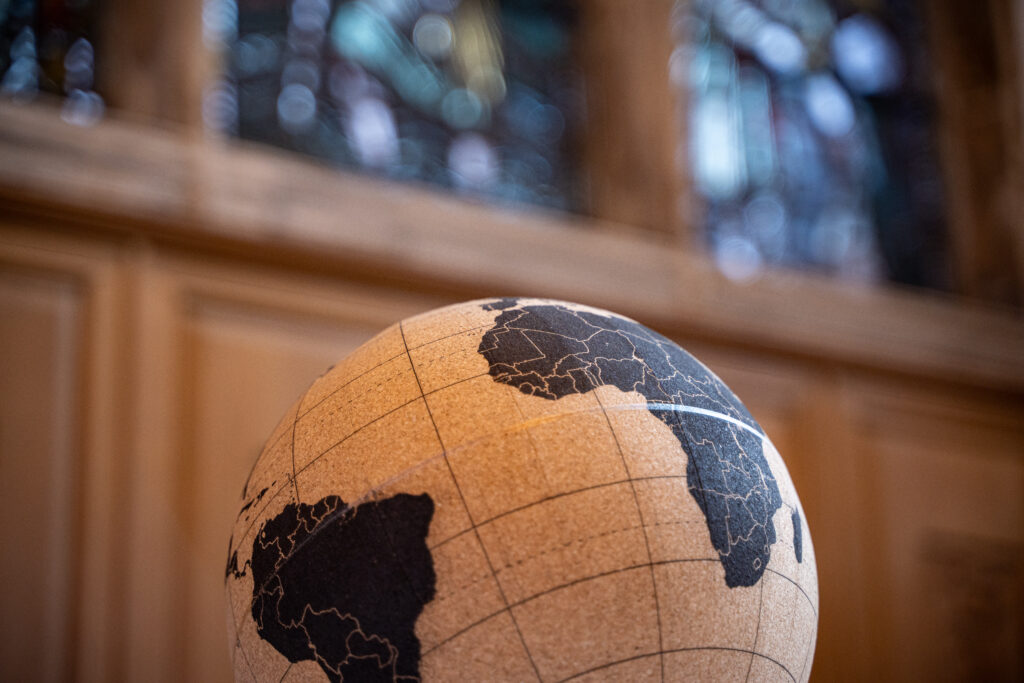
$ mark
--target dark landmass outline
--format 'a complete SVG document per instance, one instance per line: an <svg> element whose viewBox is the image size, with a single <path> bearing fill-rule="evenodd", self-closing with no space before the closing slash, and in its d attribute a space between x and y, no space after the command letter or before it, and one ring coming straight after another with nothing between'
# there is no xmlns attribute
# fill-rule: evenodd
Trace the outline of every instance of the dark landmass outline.
<svg viewBox="0 0 1024 683"><path fill-rule="evenodd" d="M308 659L318 663L331 681L419 681L420 644L415 634L415 621L436 592L436 576L426 540L435 505L428 494L413 495L402 493L350 507L339 496L328 496L312 504L292 503L262 525L254 540L252 559L247 563L254 583L251 612L259 635L293 663ZM228 568L237 572L237 555L233 553Z"/></svg>
<svg viewBox="0 0 1024 683"><path fill-rule="evenodd" d="M783 505L782 496L763 452L763 431L737 397L707 368L671 340L631 320L553 302L523 303L514 298L503 298L480 305L485 311L500 311L492 327L483 335L477 351L487 360L491 379L516 388L523 394L553 400L572 394L583 394L602 386L613 386L624 392L635 391L645 398L649 411L669 428L687 454L687 487L705 516L711 540L723 564L727 586L754 586L765 572L776 537L773 516ZM701 412L705 411L728 417L727 421Z"/></svg>

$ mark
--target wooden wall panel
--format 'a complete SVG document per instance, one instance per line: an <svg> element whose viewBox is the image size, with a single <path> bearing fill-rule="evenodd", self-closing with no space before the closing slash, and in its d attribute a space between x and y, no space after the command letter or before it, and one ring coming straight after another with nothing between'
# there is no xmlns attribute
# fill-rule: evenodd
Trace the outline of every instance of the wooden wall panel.
<svg viewBox="0 0 1024 683"><path fill-rule="evenodd" d="M877 667L872 678L886 680L1020 680L1024 673L1024 486L1024 427L1021 403L943 391L924 393L886 385L856 388L862 402L856 416L869 492L861 504L874 530L868 550L872 565L872 579L867 596L872 619L871 659Z"/></svg>
<svg viewBox="0 0 1024 683"><path fill-rule="evenodd" d="M77 240L53 240L52 236L6 227L0 233L0 472L0 678L6 680L109 680L118 628L117 518L124 511L117 493L118 430L114 426L118 374L115 359L118 354L116 308L118 267L109 250Z"/></svg>
<svg viewBox="0 0 1024 683"><path fill-rule="evenodd" d="M117 240L0 226L0 514L0 543L21 550L0 558L4 589L0 594L0 679L224 681L230 677L222 586L227 535L245 477L265 438L287 407L316 375L390 322L449 302L445 297L413 294L394 286L357 284L342 273L316 274L140 240ZM762 349L683 339L683 345L723 377L767 430L789 466L813 533L821 590L819 637L812 676L817 680L1020 678L1024 573L1024 397L937 378L931 380Z"/></svg>
<svg viewBox="0 0 1024 683"><path fill-rule="evenodd" d="M65 273L38 273L0 270L0 347L4 350L0 379L0 499L0 586L0 661L9 680L60 680L68 674L72 612L66 608L73 603L75 548L78 533L76 515L79 499L80 422L76 407L82 372L84 302L80 284Z"/></svg>
<svg viewBox="0 0 1024 683"><path fill-rule="evenodd" d="M856 456L852 428L843 407L841 383L835 371L824 364L786 362L750 352L687 344L688 348L717 373L741 399L768 434L785 461L804 508L815 549L820 591L818 640L811 674L814 681L855 681L870 678L870 654L864 644L870 631L863 599L868 575L864 570L866 521L861 513L864 472Z"/></svg>
<svg viewBox="0 0 1024 683"><path fill-rule="evenodd" d="M188 557L186 623L193 624L190 647L185 664L185 680L226 680L231 676L224 624L222 570L229 530L237 514L241 487L262 446L262 440L313 379L377 332L377 325L357 320L341 324L332 320L295 320L286 312L239 306L238 302L196 300L185 324L188 375L185 401L190 409L185 426L189 439L181 453L186 460L180 513L185 516Z"/></svg>
<svg viewBox="0 0 1024 683"><path fill-rule="evenodd" d="M288 408L318 375L387 325L439 302L334 286L325 287L246 270L199 264L151 254L138 275L141 349L137 388L141 418L134 445L138 462L132 488L139 519L133 544L131 606L133 644L128 665L128 679L220 681L231 677L223 586L227 542L245 480L269 433Z"/></svg>

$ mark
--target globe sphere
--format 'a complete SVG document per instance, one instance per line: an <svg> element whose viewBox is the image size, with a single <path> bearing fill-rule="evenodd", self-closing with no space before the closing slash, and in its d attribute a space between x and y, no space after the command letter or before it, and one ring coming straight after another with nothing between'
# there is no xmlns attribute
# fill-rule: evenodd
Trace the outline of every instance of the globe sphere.
<svg viewBox="0 0 1024 683"><path fill-rule="evenodd" d="M813 547L801 505L781 457L750 413L718 377L675 343L632 320L603 310L552 300L506 298L468 302L410 318L382 332L318 378L275 428L246 483L230 541L226 577L230 645L236 680L280 681L767 680L808 680L817 629L818 591Z"/></svg>

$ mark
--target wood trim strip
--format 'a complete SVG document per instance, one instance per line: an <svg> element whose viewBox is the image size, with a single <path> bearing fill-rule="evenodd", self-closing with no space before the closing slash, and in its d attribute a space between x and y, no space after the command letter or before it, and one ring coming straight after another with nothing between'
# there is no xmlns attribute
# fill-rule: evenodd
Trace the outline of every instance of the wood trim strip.
<svg viewBox="0 0 1024 683"><path fill-rule="evenodd" d="M766 271L756 280L742 284L725 279L707 258L626 226L536 210L500 208L456 199L410 185L398 185L319 166L290 154L253 145L197 141L190 135L109 119L87 130L64 124L51 106L0 104L0 215L29 217L68 228L87 226L111 235L171 243L210 253L227 253L287 266L462 297L515 294L564 298L618 310L670 334L1018 393L1024 390L1024 321L1015 312L937 294L884 287L856 287L800 272Z"/></svg>

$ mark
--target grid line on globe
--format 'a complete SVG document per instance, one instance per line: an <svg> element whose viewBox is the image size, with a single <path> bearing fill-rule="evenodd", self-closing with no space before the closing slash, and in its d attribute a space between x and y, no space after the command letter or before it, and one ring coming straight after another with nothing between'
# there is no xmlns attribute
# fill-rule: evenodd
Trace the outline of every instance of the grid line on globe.
<svg viewBox="0 0 1024 683"><path fill-rule="evenodd" d="M456 476L452 468L445 445L425 394L405 336L404 324L400 322L398 326L402 338L403 346L419 391L419 397L423 401L438 441L442 456L470 523L470 528L474 533L502 601L505 606L503 611L508 611L517 635L532 669L539 680L541 676L520 628L511 609L508 599L497 578L493 563L480 536L478 526L474 520Z"/></svg>
<svg viewBox="0 0 1024 683"><path fill-rule="evenodd" d="M709 675L760 680L807 680L817 625L817 587L813 551L796 494L774 447L720 380L694 361L697 392L676 403L653 401L650 387L628 391L596 376L550 394L555 386L509 368L493 355L495 338L509 330L496 321L583 315L594 324L611 319L606 311L541 300L513 299L465 304L412 318L383 332L312 384L272 434L243 491L243 504L230 545L226 580L236 680L439 680L451 677L550 681L613 678L672 680ZM732 441L712 449L722 464L735 452L746 469L762 478L746 498L769 500L770 518L746 527L748 539L767 534L764 546L745 551L743 535L713 539L717 522L740 524L728 495L695 490L692 454L708 448L710 436L690 433L715 422L713 437ZM376 546L386 550L345 561L345 573L316 566L324 551ZM644 330L637 343L654 333L615 315L619 337ZM301 581L345 584L311 597ZM395 626L374 625L390 608ZM731 415L703 407L721 399ZM381 588L378 576L401 578Z"/></svg>

